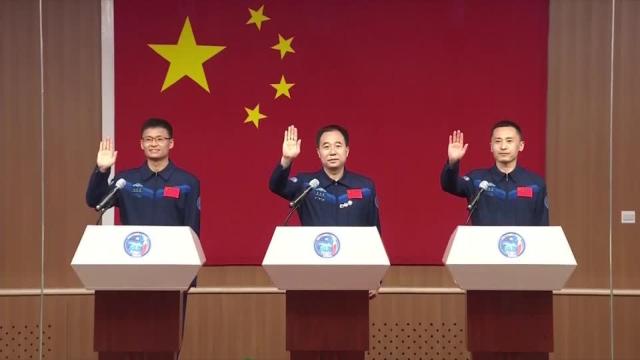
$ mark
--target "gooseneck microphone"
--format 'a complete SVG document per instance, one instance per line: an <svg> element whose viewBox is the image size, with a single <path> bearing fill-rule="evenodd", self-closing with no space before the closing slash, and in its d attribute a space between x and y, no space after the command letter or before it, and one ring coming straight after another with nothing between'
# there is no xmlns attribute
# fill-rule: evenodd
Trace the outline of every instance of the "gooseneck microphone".
<svg viewBox="0 0 640 360"><path fill-rule="evenodd" d="M319 186L319 180L315 178L309 182L309 184L301 194L295 199L288 204L291 208L287 215L284 222L283 221L283 226L286 226L291 217L293 213L300 205L309 192Z"/></svg>
<svg viewBox="0 0 640 360"><path fill-rule="evenodd" d="M468 224L475 209L478 201L483 193L489 189L490 185L489 181L483 180L479 183L479 190L471 202L467 207L468 211L469 209L469 214L465 223L466 224Z"/></svg>
<svg viewBox="0 0 640 360"><path fill-rule="evenodd" d="M295 208L300 205L299 204L307 195L310 191L316 188L319 184L319 180L318 180L314 178L310 181L308 186L307 187L296 199L289 203L289 207Z"/></svg>
<svg viewBox="0 0 640 360"><path fill-rule="evenodd" d="M103 199L95 208L96 211L106 211L110 206L111 201L118 191L124 188L126 184L127 183L125 179L121 178L116 181L116 182L114 187L109 194L103 198Z"/></svg>

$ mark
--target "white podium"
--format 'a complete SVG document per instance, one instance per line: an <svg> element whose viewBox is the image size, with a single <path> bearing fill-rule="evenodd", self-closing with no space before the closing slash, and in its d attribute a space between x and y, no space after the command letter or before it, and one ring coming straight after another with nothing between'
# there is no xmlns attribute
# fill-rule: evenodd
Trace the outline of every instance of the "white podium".
<svg viewBox="0 0 640 360"><path fill-rule="evenodd" d="M504 227L495 226L458 226L452 234L443 258L444 263L459 287L466 290L555 290L562 289L577 264L562 228L557 226Z"/></svg>
<svg viewBox="0 0 640 360"><path fill-rule="evenodd" d="M380 236L376 227L301 227L277 227L273 235L262 264L272 281L278 288L286 290L366 290L377 289L390 264ZM323 237L322 234L330 234Z"/></svg>
<svg viewBox="0 0 640 360"><path fill-rule="evenodd" d="M364 359L364 353L369 347L369 321L368 290L379 288L381 281L390 265L389 260L376 227L277 227L264 258L262 265L272 281L278 288L286 290L286 349L290 351L291 360L332 359Z"/></svg>
<svg viewBox="0 0 640 360"><path fill-rule="evenodd" d="M467 290L467 345L473 360L496 359L534 359L546 360L553 349L553 303L552 290L562 289L577 264L562 228L557 226L520 227L512 226L458 226L451 236L443 258L443 262L460 288Z"/></svg>
<svg viewBox="0 0 640 360"><path fill-rule="evenodd" d="M95 290L94 349L99 352L99 360L111 360L127 358L160 360L174 359L180 348L183 325L185 292L206 260L198 238L190 227L178 226L87 226L72 261L71 265L86 288Z"/></svg>
<svg viewBox="0 0 640 360"><path fill-rule="evenodd" d="M90 225L86 228L72 261L71 265L87 289L102 290L186 290L206 260L198 237L189 226L94 226Z"/></svg>

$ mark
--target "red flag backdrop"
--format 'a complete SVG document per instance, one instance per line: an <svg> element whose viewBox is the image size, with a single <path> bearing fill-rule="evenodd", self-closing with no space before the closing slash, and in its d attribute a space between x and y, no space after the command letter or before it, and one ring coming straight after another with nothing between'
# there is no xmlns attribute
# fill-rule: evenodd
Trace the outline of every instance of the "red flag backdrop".
<svg viewBox="0 0 640 360"><path fill-rule="evenodd" d="M538 173L544 172L547 60L548 1L358 1L180 1L116 0L114 12L115 34L115 112L119 170L140 165L143 157L138 145L140 124L148 117L163 117L174 123L176 144L171 156L176 164L200 177L202 188L202 240L209 264L260 264L275 226L281 223L287 212L287 202L268 192L268 179L281 154L282 133L290 123L298 126L302 140L302 154L294 165L293 172L315 170L321 166L315 152L314 135L319 126L336 122L347 126L352 136L348 169L369 175L377 184L384 241L393 264L439 264L451 230L466 219L465 201L442 192L438 177L446 158L447 136L453 129L462 129L470 145L462 170L493 164L489 148L489 128L497 119L508 118L521 122L527 144L520 163ZM256 124L244 121L259 103L259 113L266 116ZM285 85L277 99L275 85L283 78L291 85L287 98ZM187 18L196 44L189 45L188 29ZM164 83L168 74L175 79L173 84ZM224 46L223 50L195 46ZM193 62L186 69L179 62ZM280 43L282 51L271 48Z"/></svg>

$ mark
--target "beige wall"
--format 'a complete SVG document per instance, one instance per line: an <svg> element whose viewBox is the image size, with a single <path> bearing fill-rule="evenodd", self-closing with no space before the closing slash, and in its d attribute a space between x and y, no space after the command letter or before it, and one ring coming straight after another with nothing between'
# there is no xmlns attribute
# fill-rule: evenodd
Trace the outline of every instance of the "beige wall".
<svg viewBox="0 0 640 360"><path fill-rule="evenodd" d="M8 173L0 177L0 189L4 189L0 209L0 359L15 359L18 353L38 358L41 328L45 359L92 359L92 321L93 300L91 295L11 295L13 290L41 289L41 274L47 290L81 288L80 283L68 265L84 226L95 221L95 215L84 206L84 189L94 158L101 127L100 38L100 0L43 0L42 13L44 52L40 51L39 0L0 0L0 162ZM640 249L638 225L620 225L620 210L634 210L640 199L640 166L634 141L640 134L638 91L640 87L640 0L615 0L614 29L612 33L613 2L609 0L552 0L550 8L547 156L547 179L551 202L552 225L563 225L579 263L568 289L584 289L588 295L555 295L555 359L611 359L640 359L636 329L640 327L640 267L635 260ZM284 359L283 294L222 294L210 293L190 295L182 359ZM368 359L466 358L464 298L462 294L407 294L382 292L371 304L371 349ZM440 267L394 267L384 280L385 288L406 287L414 290L441 291L454 287L448 275ZM260 268L252 267L204 268L198 281L201 287L249 287L272 286ZM609 290L627 291L624 295L608 296ZM41 73L45 91L41 97ZM44 73L40 72L42 54Z"/></svg>

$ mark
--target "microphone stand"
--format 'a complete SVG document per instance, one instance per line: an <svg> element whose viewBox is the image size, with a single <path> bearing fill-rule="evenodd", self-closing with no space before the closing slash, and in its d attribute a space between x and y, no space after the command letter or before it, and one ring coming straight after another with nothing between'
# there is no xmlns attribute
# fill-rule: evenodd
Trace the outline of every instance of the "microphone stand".
<svg viewBox="0 0 640 360"><path fill-rule="evenodd" d="M301 202L301 201L291 208L286 217L283 223L283 226L287 226L290 219L293 213L299 206Z"/></svg>
<svg viewBox="0 0 640 360"><path fill-rule="evenodd" d="M314 178L310 183L308 187L304 190L300 196L290 203L291 208L284 221L283 226L287 226L288 222L290 219L294 211L299 208L300 204L304 201L309 192L310 192L316 188L319 184L318 180Z"/></svg>
<svg viewBox="0 0 640 360"><path fill-rule="evenodd" d="M465 222L465 225L468 225L472 215L476 207L477 206L473 206L469 211L468 217L467 218Z"/></svg>
<svg viewBox="0 0 640 360"><path fill-rule="evenodd" d="M486 181L482 181L479 186L480 188L473 200L468 206L469 214L465 222L465 225L468 225L472 215L482 194L482 193L486 191L489 183Z"/></svg>
<svg viewBox="0 0 640 360"><path fill-rule="evenodd" d="M109 208L104 208L100 210L99 211L99 215L98 217L95 225L101 225L101 221L104 214L108 209Z"/></svg>

